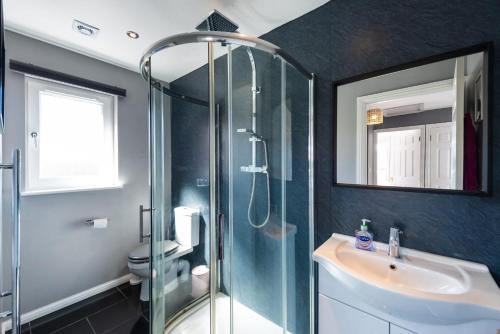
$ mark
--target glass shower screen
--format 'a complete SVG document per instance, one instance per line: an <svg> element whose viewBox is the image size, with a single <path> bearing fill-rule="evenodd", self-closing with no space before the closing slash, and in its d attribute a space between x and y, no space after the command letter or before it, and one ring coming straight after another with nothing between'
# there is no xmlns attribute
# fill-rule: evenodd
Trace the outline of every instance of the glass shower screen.
<svg viewBox="0 0 500 334"><path fill-rule="evenodd" d="M261 48L230 42L223 43L210 41L179 45L175 47L206 55L205 63L186 75L168 78L168 67L176 67L168 47L152 55L149 61L150 82L151 208L151 296L150 313L151 333L263 333L310 333L313 319L313 281L311 256L313 247L312 172L312 77L275 54ZM197 213L197 218L180 216L177 207ZM165 246L171 242L179 244L175 251L168 253ZM187 230L192 238L187 242L180 238Z"/></svg>

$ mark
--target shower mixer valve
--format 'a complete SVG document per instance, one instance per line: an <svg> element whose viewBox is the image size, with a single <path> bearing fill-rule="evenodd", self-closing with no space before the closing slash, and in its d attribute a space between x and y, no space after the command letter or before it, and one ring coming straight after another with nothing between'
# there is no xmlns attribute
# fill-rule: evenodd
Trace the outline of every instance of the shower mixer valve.
<svg viewBox="0 0 500 334"><path fill-rule="evenodd" d="M262 141L262 138L257 137L253 136L249 138L249 142L258 142Z"/></svg>
<svg viewBox="0 0 500 334"><path fill-rule="evenodd" d="M264 145L266 152L267 152L267 146L266 142L262 137L258 135L253 131L248 129L242 128L238 129L237 128L237 133L240 133L249 135L249 141L252 142L262 142ZM266 165L265 165L261 167L256 166L253 164L246 166L241 166L240 169L242 172L253 173L261 173L266 174L268 173L267 158L267 153L266 154Z"/></svg>

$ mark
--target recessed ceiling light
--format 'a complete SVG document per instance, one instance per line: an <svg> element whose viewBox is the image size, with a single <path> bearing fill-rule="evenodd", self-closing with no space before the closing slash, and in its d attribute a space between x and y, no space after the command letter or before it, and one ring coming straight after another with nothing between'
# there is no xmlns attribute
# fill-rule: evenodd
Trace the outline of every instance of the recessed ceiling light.
<svg viewBox="0 0 500 334"><path fill-rule="evenodd" d="M133 39L137 39L139 38L139 34L137 32L131 31L127 31L127 36Z"/></svg>

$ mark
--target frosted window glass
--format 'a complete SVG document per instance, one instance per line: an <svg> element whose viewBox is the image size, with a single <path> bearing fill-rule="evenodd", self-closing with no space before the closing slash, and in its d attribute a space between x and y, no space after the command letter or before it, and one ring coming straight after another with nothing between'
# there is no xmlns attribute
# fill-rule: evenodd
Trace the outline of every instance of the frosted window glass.
<svg viewBox="0 0 500 334"><path fill-rule="evenodd" d="M105 136L103 104L99 101L48 91L40 91L39 96L39 120L40 128L38 137L39 143L39 179L54 178L103 175L105 167Z"/></svg>
<svg viewBox="0 0 500 334"><path fill-rule="evenodd" d="M27 77L26 138L26 169L24 187L24 193L42 194L47 192L76 191L80 189L95 189L120 186L121 184L118 178L118 164L116 96L111 95L73 86L31 77Z"/></svg>

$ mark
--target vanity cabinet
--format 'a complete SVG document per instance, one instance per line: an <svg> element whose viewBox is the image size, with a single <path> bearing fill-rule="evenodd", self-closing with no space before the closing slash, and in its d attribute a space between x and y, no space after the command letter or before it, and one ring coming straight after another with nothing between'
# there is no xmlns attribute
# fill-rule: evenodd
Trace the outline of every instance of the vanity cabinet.
<svg viewBox="0 0 500 334"><path fill-rule="evenodd" d="M318 296L319 334L446 334L500 334L500 290L486 266L479 264L404 248L402 258L396 260L387 255L389 248L387 244L375 242L376 252L367 252L355 248L355 237L333 234L331 238L321 245L313 254L313 258L318 264Z"/></svg>
<svg viewBox="0 0 500 334"><path fill-rule="evenodd" d="M319 334L350 334L359 333L382 334L390 334L390 323L358 310L321 294L319 294L318 302L319 308ZM405 332L401 332L398 334L402 334Z"/></svg>
<svg viewBox="0 0 500 334"><path fill-rule="evenodd" d="M387 321L374 316L321 294L319 294L318 302L319 308L319 334L355 334L359 333L380 334L415 334L415 333L390 323Z"/></svg>
<svg viewBox="0 0 500 334"><path fill-rule="evenodd" d="M320 265L318 272L319 276L318 297L318 334L443 334L500 334L500 322L492 320L479 321L452 325L441 325L413 322L384 312L383 299L376 303L367 304L361 297L356 290L349 288L330 274Z"/></svg>

